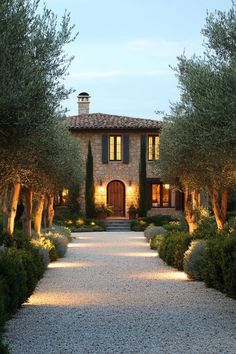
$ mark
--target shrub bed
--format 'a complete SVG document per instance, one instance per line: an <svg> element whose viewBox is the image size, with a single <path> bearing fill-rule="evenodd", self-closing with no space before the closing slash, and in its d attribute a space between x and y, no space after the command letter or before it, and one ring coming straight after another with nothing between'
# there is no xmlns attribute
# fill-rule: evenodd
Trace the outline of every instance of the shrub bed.
<svg viewBox="0 0 236 354"><path fill-rule="evenodd" d="M54 219L54 221L56 225L54 225L55 228L59 226L66 228L73 232L89 232L106 231L106 227L105 222L95 219L88 219L81 216L78 217L75 213L69 216L71 217L63 218L58 218Z"/></svg>
<svg viewBox="0 0 236 354"><path fill-rule="evenodd" d="M154 215L156 216L152 216L140 218L136 220L133 220L130 224L130 229L133 231L143 231L151 224L155 225L156 226L162 226L174 221L176 221L178 220L168 215Z"/></svg>
<svg viewBox="0 0 236 354"><path fill-rule="evenodd" d="M192 239L188 232L172 231L166 234L161 240L159 247L159 256L169 265L171 265L175 267L180 270L183 270L183 262L184 254L187 250L190 244L190 243Z"/></svg>

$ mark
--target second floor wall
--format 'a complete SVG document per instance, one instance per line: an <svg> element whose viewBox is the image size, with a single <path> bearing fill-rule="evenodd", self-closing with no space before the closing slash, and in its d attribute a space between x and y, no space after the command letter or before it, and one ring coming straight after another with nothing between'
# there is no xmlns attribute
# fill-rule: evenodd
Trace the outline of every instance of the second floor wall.
<svg viewBox="0 0 236 354"><path fill-rule="evenodd" d="M146 136L147 146L146 156L147 158L147 177L150 178L155 177L154 163L159 157L159 140L158 133L148 132L125 132L110 131L105 133L101 131L79 131L71 133L80 139L82 158L82 167L85 171L89 140L91 142L94 164L94 177L97 182L105 176L108 179L120 178L121 179L129 179L138 182L139 176L140 150L140 143L142 134Z"/></svg>

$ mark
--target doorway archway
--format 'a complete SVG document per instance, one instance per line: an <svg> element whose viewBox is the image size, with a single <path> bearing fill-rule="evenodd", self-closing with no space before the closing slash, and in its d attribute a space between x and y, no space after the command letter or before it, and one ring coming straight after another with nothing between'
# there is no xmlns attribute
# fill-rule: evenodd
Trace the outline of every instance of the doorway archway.
<svg viewBox="0 0 236 354"><path fill-rule="evenodd" d="M112 180L107 186L107 204L112 206L113 214L114 217L124 217L125 215L125 187L124 183L118 180Z"/></svg>

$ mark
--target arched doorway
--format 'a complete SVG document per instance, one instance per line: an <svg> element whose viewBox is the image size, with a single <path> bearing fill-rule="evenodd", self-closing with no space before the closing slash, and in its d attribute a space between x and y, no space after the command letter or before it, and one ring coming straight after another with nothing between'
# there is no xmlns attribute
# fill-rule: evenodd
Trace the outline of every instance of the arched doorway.
<svg viewBox="0 0 236 354"><path fill-rule="evenodd" d="M113 212L113 216L116 217L124 217L125 215L125 186L122 181L117 180L115 180L110 182L107 186L107 204L112 206Z"/></svg>

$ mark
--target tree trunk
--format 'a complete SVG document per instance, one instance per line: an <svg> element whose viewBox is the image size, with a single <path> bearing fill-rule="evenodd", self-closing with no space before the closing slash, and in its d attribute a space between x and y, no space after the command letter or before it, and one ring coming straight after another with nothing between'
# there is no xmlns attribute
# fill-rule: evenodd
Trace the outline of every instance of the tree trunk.
<svg viewBox="0 0 236 354"><path fill-rule="evenodd" d="M43 194L38 201L37 201L35 210L34 221L34 230L37 235L40 236L41 232L42 219L43 213L44 203L45 197Z"/></svg>
<svg viewBox="0 0 236 354"><path fill-rule="evenodd" d="M43 228L45 228L46 230L47 226L47 221L48 207L48 203L49 203L48 199L48 195L45 195L44 199L43 214Z"/></svg>
<svg viewBox="0 0 236 354"><path fill-rule="evenodd" d="M225 224L226 220L227 213L228 197L228 192L225 188L225 191L224 189L221 195L221 202L219 205L219 191L214 187L212 191L211 202L212 200L212 206L218 229L221 230L222 230Z"/></svg>
<svg viewBox="0 0 236 354"><path fill-rule="evenodd" d="M30 187L28 188L24 188L24 212L22 218L23 232L25 236L28 240L31 239L32 233L32 229L31 225L32 219L32 188Z"/></svg>
<svg viewBox="0 0 236 354"><path fill-rule="evenodd" d="M12 186L10 198L9 202L9 206L7 209L6 232L13 236L14 229L14 225L17 208L18 203L21 189L21 185L18 183Z"/></svg>
<svg viewBox="0 0 236 354"><path fill-rule="evenodd" d="M1 198L1 202L2 216L3 232L4 234L7 230L7 219L8 211L7 207L8 195L8 187L6 187L3 192Z"/></svg>
<svg viewBox="0 0 236 354"><path fill-rule="evenodd" d="M199 193L195 188L190 194L190 191L188 187L186 187L185 190L184 194L185 200L185 214L186 214L185 218L188 224L190 234L194 232L198 227L197 218L197 216L195 212L197 208L199 205ZM191 201L191 195L192 197L192 204Z"/></svg>
<svg viewBox="0 0 236 354"><path fill-rule="evenodd" d="M53 206L54 202L54 196L51 194L50 194L48 203L47 218L47 226L50 227L52 226L53 222L54 214L54 210Z"/></svg>

